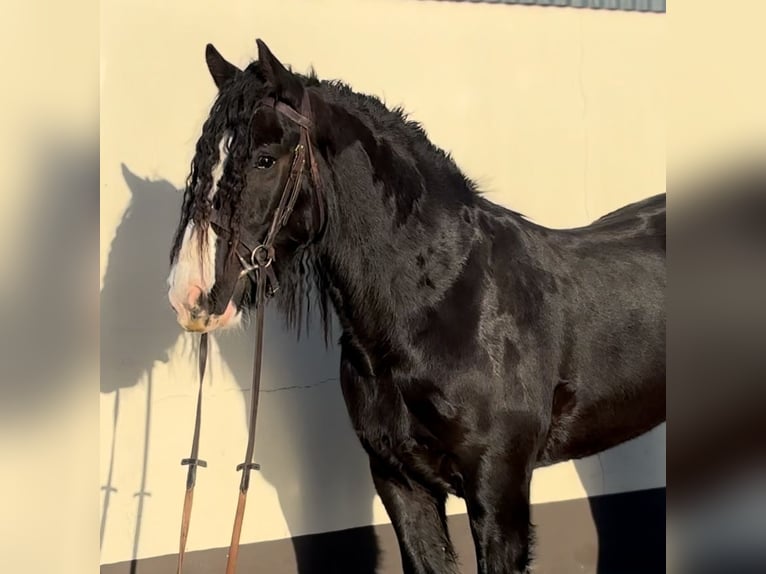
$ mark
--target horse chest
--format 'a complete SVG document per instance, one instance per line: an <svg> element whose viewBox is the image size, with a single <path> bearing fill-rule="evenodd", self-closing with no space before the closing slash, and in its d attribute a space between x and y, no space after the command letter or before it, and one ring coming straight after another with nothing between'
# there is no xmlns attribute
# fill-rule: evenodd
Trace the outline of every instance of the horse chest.
<svg viewBox="0 0 766 574"><path fill-rule="evenodd" d="M393 382L363 377L347 366L341 368L341 385L353 428L367 453L395 471L440 490L455 493L460 489L461 480L450 452L450 446L438 436L438 430L421 420L412 409Z"/></svg>

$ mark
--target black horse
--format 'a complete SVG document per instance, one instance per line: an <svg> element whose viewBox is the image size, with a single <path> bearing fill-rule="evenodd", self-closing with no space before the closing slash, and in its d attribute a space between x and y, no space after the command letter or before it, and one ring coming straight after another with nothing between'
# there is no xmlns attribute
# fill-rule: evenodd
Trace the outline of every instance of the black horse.
<svg viewBox="0 0 766 574"><path fill-rule="evenodd" d="M234 324L254 299L252 282L240 272L241 238L264 238L285 188L304 125L308 125L312 177L305 173L293 211L276 240L273 264L281 286L275 300L292 324L300 324L311 302L320 306L326 327L333 308L341 324L341 386L352 424L369 457L374 484L392 520L406 573L457 573L459 566L446 528L445 499L450 492L465 499L480 574L526 571L530 558L530 480L535 467L591 455L645 433L665 420L665 194L624 207L581 229L548 230L482 197L449 156L429 142L424 129L373 97L359 94L346 85L292 73L258 40L259 59L241 71L208 45L206 63L220 91L197 145L171 256L170 298L182 326L192 331L210 331Z"/></svg>

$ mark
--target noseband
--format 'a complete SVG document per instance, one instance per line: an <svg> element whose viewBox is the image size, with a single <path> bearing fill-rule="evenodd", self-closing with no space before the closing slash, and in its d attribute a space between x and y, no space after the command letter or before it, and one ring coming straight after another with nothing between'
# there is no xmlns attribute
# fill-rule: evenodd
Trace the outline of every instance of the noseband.
<svg viewBox="0 0 766 574"><path fill-rule="evenodd" d="M275 258L275 250L274 245L277 235L289 220L300 193L303 175L306 165L306 156L308 156L312 187L319 216L319 223L317 229L321 231L325 222L325 209L322 192L321 182L309 132L313 127L310 101L308 91L304 91L300 113L285 103L270 97L262 99L256 109L263 106L272 107L300 127L300 140L294 150L290 171L283 188L279 203L273 214L270 227L264 239L260 241L243 229L238 235L238 246L233 246L236 255L242 267L240 277L247 275L253 277L252 273L262 269L268 280L267 296L273 295L278 289L278 283L272 268L272 264ZM211 225L217 230L232 237L234 233L223 220L220 211L214 210L210 219ZM237 249L241 245L249 252L249 257L243 257Z"/></svg>

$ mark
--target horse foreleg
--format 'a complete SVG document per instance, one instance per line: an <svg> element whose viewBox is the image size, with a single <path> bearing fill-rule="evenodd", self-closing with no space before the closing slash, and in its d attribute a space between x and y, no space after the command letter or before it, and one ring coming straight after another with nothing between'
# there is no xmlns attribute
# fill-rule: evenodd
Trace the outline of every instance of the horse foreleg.
<svg viewBox="0 0 766 574"><path fill-rule="evenodd" d="M371 458L371 468L374 484L392 522L400 548L403 570L405 574L459 574L456 556L448 534L445 510L445 496L432 492L422 485L400 474L384 464Z"/></svg>
<svg viewBox="0 0 766 574"><path fill-rule="evenodd" d="M493 444L476 462L469 475L464 495L466 502L471 530L475 545L478 574L522 574L528 572L531 540L533 528L530 522L530 486L533 467L533 456L538 430L537 424L518 430L507 440L501 441L494 439Z"/></svg>

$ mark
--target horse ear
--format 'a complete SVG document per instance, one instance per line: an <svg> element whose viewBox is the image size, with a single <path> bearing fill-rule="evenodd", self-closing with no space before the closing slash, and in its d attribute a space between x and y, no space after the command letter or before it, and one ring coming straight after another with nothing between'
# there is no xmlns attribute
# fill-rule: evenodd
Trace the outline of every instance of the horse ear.
<svg viewBox="0 0 766 574"><path fill-rule="evenodd" d="M207 44L205 53L207 66L212 76L217 88L221 89L221 87L235 77L241 71L237 67L225 60L212 44Z"/></svg>
<svg viewBox="0 0 766 574"><path fill-rule="evenodd" d="M276 57L262 40L258 39L256 41L258 49L258 59L266 79L275 89L278 95L296 108L300 105L303 93L303 87L299 79L287 69Z"/></svg>

